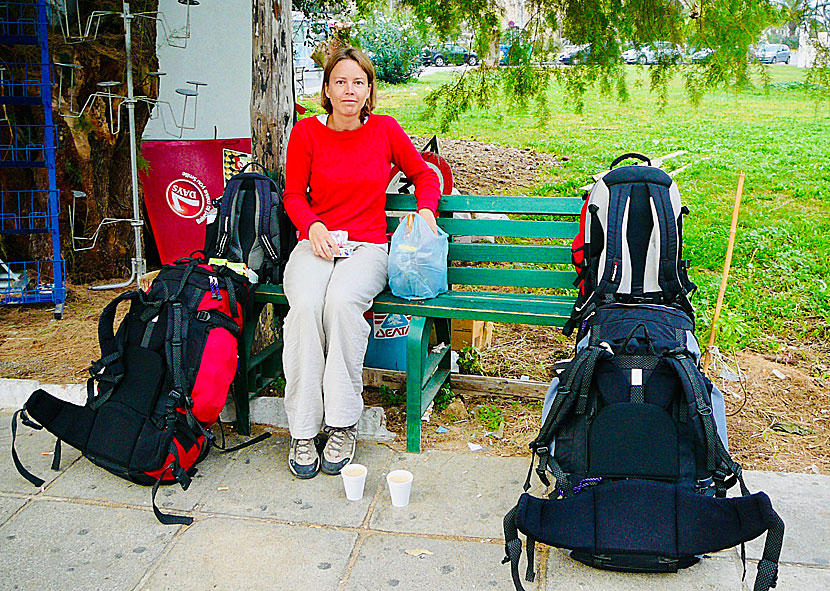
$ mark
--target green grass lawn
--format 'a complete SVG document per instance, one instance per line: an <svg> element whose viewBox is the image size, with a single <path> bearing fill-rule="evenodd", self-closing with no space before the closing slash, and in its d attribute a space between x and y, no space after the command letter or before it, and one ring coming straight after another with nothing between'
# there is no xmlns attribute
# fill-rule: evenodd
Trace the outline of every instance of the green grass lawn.
<svg viewBox="0 0 830 591"><path fill-rule="evenodd" d="M771 85L740 93L720 91L704 96L698 108L691 105L680 80L671 82L668 107L659 113L657 97L649 93L646 74L635 67L629 69L630 100L624 103L591 89L586 97L584 114L574 114L561 87L552 82L549 92L550 116L541 126L535 113L495 99L490 109L476 109L464 115L447 134L438 133L438 121L424 119L423 96L454 75L443 73L399 87L381 87L378 112L394 115L411 134L483 141L552 153L568 161L550 171L548 178L534 190L538 195L577 196L591 174L604 169L620 153L634 151L655 157L682 149L690 153L665 163L667 171L685 165L689 166L676 176L684 201L692 211L685 224L684 255L692 260L691 277L700 287L693 301L697 305L699 337L706 337L719 286L739 171L745 171L746 178L731 274L719 327L718 345L728 349L749 347L770 352L785 342L830 339L827 322L830 317L830 109L827 102L817 106L795 83L804 80L805 71L779 65L770 69Z"/></svg>

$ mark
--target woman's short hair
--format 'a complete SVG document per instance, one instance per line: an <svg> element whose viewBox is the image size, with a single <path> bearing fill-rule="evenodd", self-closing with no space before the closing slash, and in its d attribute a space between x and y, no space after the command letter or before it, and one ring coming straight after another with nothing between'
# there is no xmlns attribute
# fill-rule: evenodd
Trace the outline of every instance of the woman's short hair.
<svg viewBox="0 0 830 591"><path fill-rule="evenodd" d="M360 113L361 120L365 119L373 110L376 105L376 95L375 72L374 65L367 55L359 49L352 47L344 47L334 51L327 61L323 73L323 89L321 93L321 105L329 115L333 110L332 104L329 98L326 94L325 90L329 83L331 73L338 62L348 59L356 61L366 74L370 92L367 100Z"/></svg>

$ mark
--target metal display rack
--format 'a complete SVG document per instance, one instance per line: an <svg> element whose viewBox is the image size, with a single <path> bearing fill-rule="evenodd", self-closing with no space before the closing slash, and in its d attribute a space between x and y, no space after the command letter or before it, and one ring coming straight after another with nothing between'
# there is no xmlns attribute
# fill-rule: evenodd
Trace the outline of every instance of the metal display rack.
<svg viewBox="0 0 830 591"><path fill-rule="evenodd" d="M51 239L51 259L0 262L0 304L55 303L55 318L61 318L66 294L64 261L61 255L58 220L59 206L55 164L56 141L51 96L51 68L48 43L48 13L47 0L35 0L28 2L4 2L0 7L0 45L39 45L40 63L0 63L0 103L3 107L0 117L0 168L46 169L48 189L0 190L0 235L49 235ZM43 125L18 123L15 108L23 105L43 107Z"/></svg>

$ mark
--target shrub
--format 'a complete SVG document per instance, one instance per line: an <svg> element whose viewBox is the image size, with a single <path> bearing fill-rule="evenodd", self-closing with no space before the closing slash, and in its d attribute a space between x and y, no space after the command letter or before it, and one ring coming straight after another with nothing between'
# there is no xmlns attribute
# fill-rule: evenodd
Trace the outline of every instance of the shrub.
<svg viewBox="0 0 830 591"><path fill-rule="evenodd" d="M494 404L485 404L479 406L476 412L476 416L481 423L490 431L496 431L504 420L503 410Z"/></svg>
<svg viewBox="0 0 830 591"><path fill-rule="evenodd" d="M413 25L409 16L405 14L392 16L376 13L370 21L360 27L355 39L369 56L375 65L377 78L382 81L394 84L404 83L416 76L422 68L420 50L424 43L421 33Z"/></svg>
<svg viewBox="0 0 830 591"><path fill-rule="evenodd" d="M465 374L475 374L480 375L484 373L481 363L481 352L476 347L464 347L459 352L457 364L461 372Z"/></svg>

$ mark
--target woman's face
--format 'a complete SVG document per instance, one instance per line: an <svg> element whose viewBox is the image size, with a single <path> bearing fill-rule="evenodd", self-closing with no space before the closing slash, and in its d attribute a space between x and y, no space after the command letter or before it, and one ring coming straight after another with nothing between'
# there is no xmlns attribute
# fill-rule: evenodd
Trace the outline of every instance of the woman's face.
<svg viewBox="0 0 830 591"><path fill-rule="evenodd" d="M325 89L326 95L331 101L333 113L345 117L359 116L361 110L369 97L370 91L366 73L357 62L350 59L344 59L337 63L332 70L329 81Z"/></svg>

